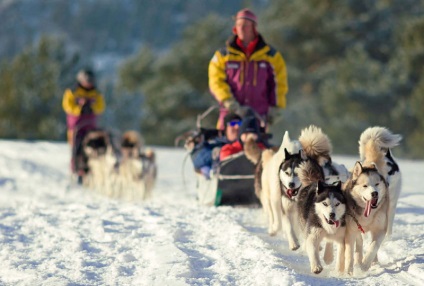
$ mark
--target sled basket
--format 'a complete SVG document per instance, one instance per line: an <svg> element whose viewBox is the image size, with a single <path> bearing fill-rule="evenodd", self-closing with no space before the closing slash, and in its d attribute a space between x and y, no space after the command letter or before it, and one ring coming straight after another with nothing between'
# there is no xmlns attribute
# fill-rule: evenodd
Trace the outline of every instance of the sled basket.
<svg viewBox="0 0 424 286"><path fill-rule="evenodd" d="M202 174L197 174L197 187L196 185L198 203L205 206L236 205L261 205L255 194L254 187L254 175L255 167L246 157L243 151L227 158L219 163L216 173L212 174L211 179L206 179Z"/></svg>
<svg viewBox="0 0 424 286"><path fill-rule="evenodd" d="M215 204L216 206L221 205L236 205L259 204L259 201L255 194L254 185L254 179L255 165L245 157L244 152L240 152L227 158L219 163L218 173L216 174L218 182L217 185L217 190Z"/></svg>

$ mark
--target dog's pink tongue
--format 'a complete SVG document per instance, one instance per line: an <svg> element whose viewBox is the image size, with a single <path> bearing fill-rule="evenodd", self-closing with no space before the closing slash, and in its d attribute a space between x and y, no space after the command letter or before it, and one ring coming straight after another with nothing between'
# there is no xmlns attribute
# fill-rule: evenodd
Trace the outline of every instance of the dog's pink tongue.
<svg viewBox="0 0 424 286"><path fill-rule="evenodd" d="M340 221L336 220L338 221L334 221L335 223L336 228L338 228L340 223Z"/></svg>
<svg viewBox="0 0 424 286"><path fill-rule="evenodd" d="M371 200L367 201L367 202L364 212L364 216L367 217L370 215L371 209Z"/></svg>
<svg viewBox="0 0 424 286"><path fill-rule="evenodd" d="M291 199L293 195L293 189L288 189L287 192L287 194L289 197Z"/></svg>

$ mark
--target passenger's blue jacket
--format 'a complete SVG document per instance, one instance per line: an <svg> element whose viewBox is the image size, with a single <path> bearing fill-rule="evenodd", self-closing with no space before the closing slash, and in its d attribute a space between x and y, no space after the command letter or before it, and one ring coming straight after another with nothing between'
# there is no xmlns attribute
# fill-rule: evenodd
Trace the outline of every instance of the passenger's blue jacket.
<svg viewBox="0 0 424 286"><path fill-rule="evenodd" d="M220 147L228 143L228 139L227 141L226 138L221 138L211 142L203 142L197 145L193 150L190 155L195 169L198 170L203 166L207 166L211 167L213 163L212 152L212 150L216 147Z"/></svg>

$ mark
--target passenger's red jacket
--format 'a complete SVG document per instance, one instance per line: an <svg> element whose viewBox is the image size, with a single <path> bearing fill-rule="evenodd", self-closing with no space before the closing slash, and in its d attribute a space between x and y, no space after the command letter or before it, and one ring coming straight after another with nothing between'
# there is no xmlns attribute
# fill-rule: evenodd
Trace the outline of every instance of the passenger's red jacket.
<svg viewBox="0 0 424 286"><path fill-rule="evenodd" d="M239 152L243 151L243 147L240 141L237 140L237 141L225 145L221 148L220 153L220 160L222 160L230 156ZM266 146L262 143L258 143L258 147L263 150L264 149L266 149Z"/></svg>

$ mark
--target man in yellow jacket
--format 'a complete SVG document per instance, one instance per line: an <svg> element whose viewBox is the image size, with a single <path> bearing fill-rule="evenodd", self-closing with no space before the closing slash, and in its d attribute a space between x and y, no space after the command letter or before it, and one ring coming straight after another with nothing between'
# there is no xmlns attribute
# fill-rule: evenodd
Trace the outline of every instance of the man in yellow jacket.
<svg viewBox="0 0 424 286"><path fill-rule="evenodd" d="M237 112L241 106L246 106L251 108L261 117L262 125L269 120L269 112L272 107L285 108L286 104L286 94L288 90L287 75L285 62L281 54L276 50L265 42L263 38L256 30L257 22L257 17L250 9L243 9L236 14L235 19L235 24L233 31L234 36L227 42L226 47L216 51L209 65L209 87L212 94L220 105L220 117L218 121L218 129L224 129L223 119L228 112Z"/></svg>
<svg viewBox="0 0 424 286"><path fill-rule="evenodd" d="M94 72L84 69L79 71L76 78L78 84L72 89L66 89L62 101L63 108L66 114L67 124L67 136L68 142L72 147L74 140L74 133L76 129L81 130L89 130L95 128L97 117L105 111L105 103L103 95L96 89Z"/></svg>

